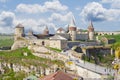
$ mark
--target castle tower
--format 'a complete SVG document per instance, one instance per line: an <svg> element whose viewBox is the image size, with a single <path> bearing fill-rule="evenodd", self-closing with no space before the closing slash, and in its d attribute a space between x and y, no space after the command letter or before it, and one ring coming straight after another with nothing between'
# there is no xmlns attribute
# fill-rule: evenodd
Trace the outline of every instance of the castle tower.
<svg viewBox="0 0 120 80"><path fill-rule="evenodd" d="M71 40L74 41L76 40L76 30L77 30L74 19L72 16L71 21L69 25L69 33L71 37Z"/></svg>
<svg viewBox="0 0 120 80"><path fill-rule="evenodd" d="M15 31L14 40L18 40L17 39L25 36L24 31L24 26L22 24L18 24L15 28Z"/></svg>
<svg viewBox="0 0 120 80"><path fill-rule="evenodd" d="M45 35L49 35L49 31L47 25L46 28L44 30L43 34Z"/></svg>
<svg viewBox="0 0 120 80"><path fill-rule="evenodd" d="M28 36L33 36L33 32L34 31L30 30L29 29Z"/></svg>
<svg viewBox="0 0 120 80"><path fill-rule="evenodd" d="M88 25L88 30L89 40L94 40L94 28L92 22L92 20L89 26Z"/></svg>

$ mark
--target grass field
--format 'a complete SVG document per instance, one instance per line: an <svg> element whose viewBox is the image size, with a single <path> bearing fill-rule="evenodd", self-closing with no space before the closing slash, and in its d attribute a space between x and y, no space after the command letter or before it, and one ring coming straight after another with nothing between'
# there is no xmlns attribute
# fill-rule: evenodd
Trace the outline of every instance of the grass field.
<svg viewBox="0 0 120 80"><path fill-rule="evenodd" d="M10 36L4 35L0 35L0 47L8 47L12 46L13 42L14 44L14 40L13 36L8 35Z"/></svg>

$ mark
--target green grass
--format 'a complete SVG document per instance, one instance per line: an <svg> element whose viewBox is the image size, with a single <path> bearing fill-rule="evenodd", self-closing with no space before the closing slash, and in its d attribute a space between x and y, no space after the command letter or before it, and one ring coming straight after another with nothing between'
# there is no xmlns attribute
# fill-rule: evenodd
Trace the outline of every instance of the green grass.
<svg viewBox="0 0 120 80"><path fill-rule="evenodd" d="M10 36L0 35L0 47L8 47L12 46L12 45L14 42L13 36Z"/></svg>
<svg viewBox="0 0 120 80"><path fill-rule="evenodd" d="M46 48L50 48L49 49L57 52L61 52L62 50L56 48L48 47Z"/></svg>
<svg viewBox="0 0 120 80"><path fill-rule="evenodd" d="M0 59L1 63L3 61L10 63L15 63L23 65L28 65L26 66L33 65L44 67L49 67L50 64L53 65L51 64L64 65L64 63L58 60L56 61L57 60L52 60L45 58L34 56L31 52L31 51L26 48L21 48L16 50L10 51L0 51ZM27 56L23 56L25 55L22 53L27 52ZM56 63L53 62L57 61L56 62Z"/></svg>
<svg viewBox="0 0 120 80"><path fill-rule="evenodd" d="M99 36L99 38L105 37L109 38L113 38L117 41L113 44L112 43L112 48L115 49L119 46L120 46L120 34L116 34L118 35L109 35Z"/></svg>
<svg viewBox="0 0 120 80"><path fill-rule="evenodd" d="M100 36L102 35L98 36L100 40L102 37L113 38L116 40L116 44L118 42L120 42L120 34L116 34L118 35L108 35Z"/></svg>
<svg viewBox="0 0 120 80"><path fill-rule="evenodd" d="M90 54L95 57L96 54L96 56L99 60L99 65L108 67L112 67L112 65L111 64L115 57L115 55L108 54L104 56L102 55L104 54L96 53L92 53L94 54ZM112 48L115 49L118 47L120 47L120 34L116 35L108 35L100 36L102 35L98 36L100 40L102 37L110 38L114 38L116 41L113 45L112 43ZM90 59L86 56L85 55L84 60L92 63L95 63L95 60L90 58Z"/></svg>
<svg viewBox="0 0 120 80"><path fill-rule="evenodd" d="M114 38L116 41L116 43L120 43L120 34L116 35L105 35L105 37L110 38Z"/></svg>
<svg viewBox="0 0 120 80"><path fill-rule="evenodd" d="M6 70L5 74L1 74L0 76L0 80L23 80L23 78L27 77L26 73L24 71L14 72L12 69L6 68L7 72Z"/></svg>
<svg viewBox="0 0 120 80"><path fill-rule="evenodd" d="M48 68L53 65L55 64L59 66L60 67L64 66L64 62L59 60L53 60L46 58L38 57L33 55L30 50L29 51L27 47L23 48L20 48L16 50L8 51L0 51L0 62L4 62L8 63L17 64L27 67L30 67L32 65L38 67L44 68ZM12 68L11 70L6 67L5 66L6 71L4 75L3 73L2 76L0 73L0 79L3 78L7 78L3 80L22 80L25 76L23 75L27 73L23 72L25 73L18 72L16 73L12 71ZM16 79L15 75L17 74L20 74L21 76L18 75ZM27 54L27 56L26 56L22 53L26 52Z"/></svg>
<svg viewBox="0 0 120 80"><path fill-rule="evenodd" d="M99 65L103 66L108 67L109 64L109 67L112 67L111 63L113 62L115 56L113 55L108 54L104 56L105 55L101 55L99 52L96 56L97 59L99 59L99 61L98 65ZM84 60L88 62L95 63L95 60L91 58L90 57L90 61L89 59L86 55L84 58ZM92 54L91 53L91 55L92 55ZM94 56L94 55L93 54L93 56ZM98 60L96 60L96 61L97 61Z"/></svg>

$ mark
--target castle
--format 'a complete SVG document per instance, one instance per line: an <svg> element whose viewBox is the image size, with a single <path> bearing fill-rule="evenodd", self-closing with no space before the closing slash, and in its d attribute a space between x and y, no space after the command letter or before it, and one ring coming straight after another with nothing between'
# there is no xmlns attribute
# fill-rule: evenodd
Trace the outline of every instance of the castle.
<svg viewBox="0 0 120 80"><path fill-rule="evenodd" d="M32 34L34 33L30 30L28 33L28 35L25 35L24 28L25 27L21 24L18 24L15 28L14 43L12 47L12 49L14 49L25 46L34 45L40 45L47 46L59 49L62 49L60 50L68 48L67 43L69 41L78 41L82 40L83 41L94 40L94 28L92 23L92 21L88 27L88 30L85 32L80 29L76 29L78 28L76 27L74 19L72 17L70 24L68 25L68 29L67 31L62 28L57 29L56 33L54 35L50 34L49 35L49 30L47 26L46 27L44 31L43 30L43 34L38 34L40 35Z"/></svg>

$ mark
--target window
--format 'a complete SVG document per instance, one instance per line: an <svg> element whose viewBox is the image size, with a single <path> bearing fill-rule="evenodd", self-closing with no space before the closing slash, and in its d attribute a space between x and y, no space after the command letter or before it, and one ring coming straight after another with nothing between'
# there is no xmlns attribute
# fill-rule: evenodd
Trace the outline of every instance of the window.
<svg viewBox="0 0 120 80"><path fill-rule="evenodd" d="M45 44L43 40L42 43L43 47Z"/></svg>

